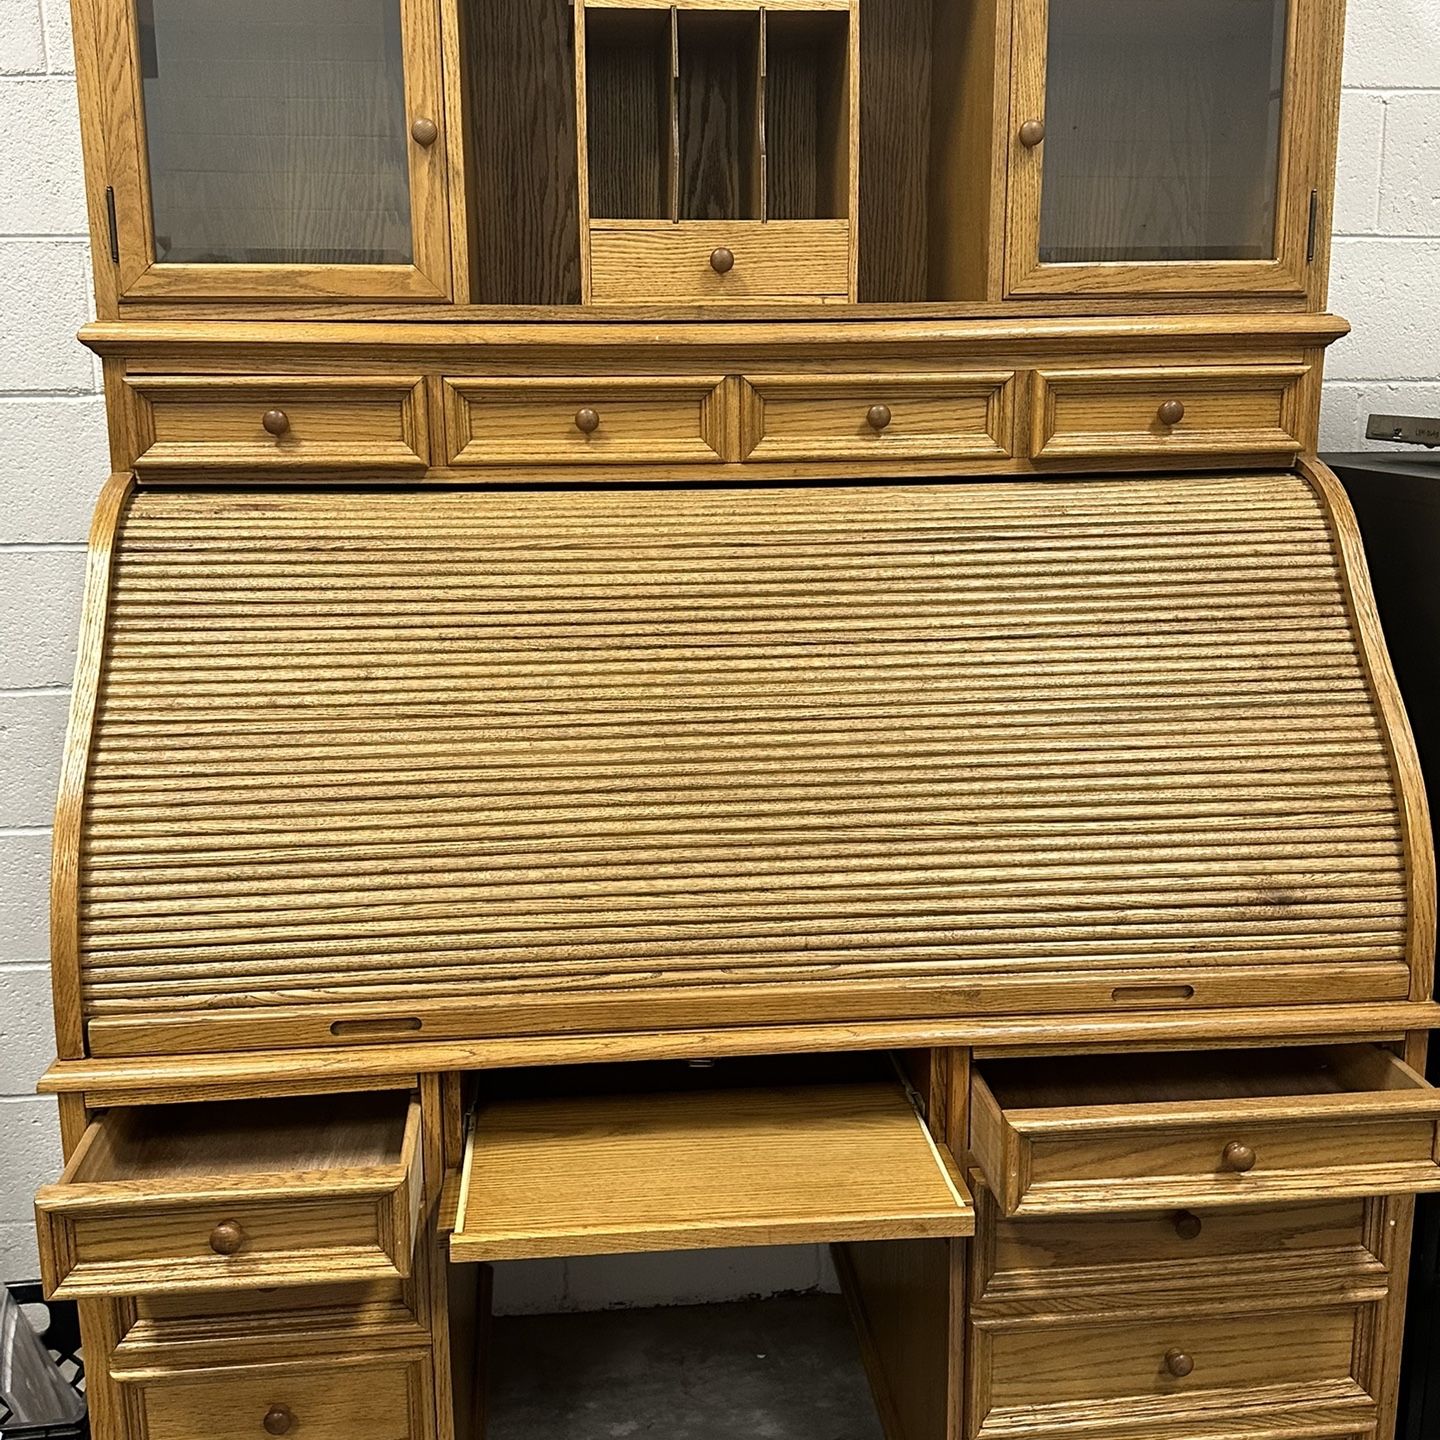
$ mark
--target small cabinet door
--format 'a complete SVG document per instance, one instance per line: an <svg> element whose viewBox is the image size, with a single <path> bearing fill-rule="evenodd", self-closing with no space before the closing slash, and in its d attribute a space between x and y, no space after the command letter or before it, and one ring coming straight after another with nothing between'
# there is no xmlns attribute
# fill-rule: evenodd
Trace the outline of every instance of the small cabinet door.
<svg viewBox="0 0 1440 1440"><path fill-rule="evenodd" d="M112 250L122 296L130 298L288 299L293 298L446 299L451 291L438 0L99 0L98 52L121 70L110 101L108 175L112 207Z"/></svg>
<svg viewBox="0 0 1440 1440"><path fill-rule="evenodd" d="M1277 0L1018 0L1015 16L1006 292L1014 296L1056 295L1303 294L1313 244L1325 87L1325 5Z"/></svg>

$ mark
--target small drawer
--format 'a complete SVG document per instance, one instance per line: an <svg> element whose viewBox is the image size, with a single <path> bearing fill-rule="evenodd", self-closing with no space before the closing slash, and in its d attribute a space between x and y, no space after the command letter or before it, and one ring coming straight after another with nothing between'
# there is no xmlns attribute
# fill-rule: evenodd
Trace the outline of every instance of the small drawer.
<svg viewBox="0 0 1440 1440"><path fill-rule="evenodd" d="M1267 1434L1340 1436L1365 1430L1374 1423L1375 1403L1354 1377L1355 1353L1367 1313L1363 1306L1225 1316L1159 1315L1104 1325L1081 1321L977 1329L971 1363L976 1367L978 1396L970 1429L971 1440L996 1440L1003 1435L1038 1440L1066 1440L1076 1434L1132 1437ZM1295 1428L1272 1429L1277 1413Z"/></svg>
<svg viewBox="0 0 1440 1440"><path fill-rule="evenodd" d="M730 301L845 300L850 292L850 225L844 219L815 221L730 221L626 223L611 227L592 221L589 258L591 303L722 302Z"/></svg>
<svg viewBox="0 0 1440 1440"><path fill-rule="evenodd" d="M444 381L448 465L458 467L501 465L712 462L724 458L724 389L721 377L625 377L617 378L452 378Z"/></svg>
<svg viewBox="0 0 1440 1440"><path fill-rule="evenodd" d="M1033 371L1031 406L1031 456L1037 460L1077 460L1150 454L1157 456L1292 456L1301 450L1299 389L1309 370L1305 365L1263 365Z"/></svg>
<svg viewBox="0 0 1440 1440"><path fill-rule="evenodd" d="M748 375L750 405L743 427L753 439L747 458L758 460L857 459L1006 459L1014 454L1014 372L968 374Z"/></svg>
<svg viewBox="0 0 1440 1440"><path fill-rule="evenodd" d="M1388 1285L1388 1269L1372 1249L1372 1227L1381 1224L1380 1203L1359 1198L1203 1212L1179 1208L1136 1214L1000 1220L987 1190L977 1191L977 1255L975 1295L977 1314L1025 1313L1041 1300L1062 1311L1079 1306L1131 1311L1148 1297L1189 1295L1188 1307L1269 1308L1276 1293L1358 1299L1381 1299ZM1231 1283L1237 1273L1246 1276L1243 1287Z"/></svg>
<svg viewBox="0 0 1440 1440"><path fill-rule="evenodd" d="M237 1289L263 1285L337 1283L410 1275L421 1196L419 1102L399 1091L359 1095L113 1109L90 1126L58 1183L41 1189L36 1201L41 1263L47 1294L66 1298Z"/></svg>
<svg viewBox="0 0 1440 1440"><path fill-rule="evenodd" d="M126 378L136 439L136 472L142 476L211 471L251 471L276 479L281 475L356 470L387 473L423 471L430 463L424 387L420 376L312 377L159 376L133 375Z"/></svg>
<svg viewBox="0 0 1440 1440"><path fill-rule="evenodd" d="M371 1354L312 1355L301 1361L138 1372L112 1371L133 1424L128 1432L135 1440L243 1440L286 1435L311 1440L429 1440L435 1433L429 1350L388 1350Z"/></svg>
<svg viewBox="0 0 1440 1440"><path fill-rule="evenodd" d="M971 1148L1005 1215L1117 1212L1160 1206L1211 1207L1320 1198L1405 1193L1440 1189L1436 1150L1440 1093L1394 1055L1373 1046L1351 1046L989 1061L978 1065L973 1081Z"/></svg>

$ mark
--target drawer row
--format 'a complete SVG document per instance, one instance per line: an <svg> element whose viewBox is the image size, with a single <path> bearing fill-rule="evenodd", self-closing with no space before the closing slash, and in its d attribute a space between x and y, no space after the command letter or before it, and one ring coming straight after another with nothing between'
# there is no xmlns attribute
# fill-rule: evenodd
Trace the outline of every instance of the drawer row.
<svg viewBox="0 0 1440 1440"><path fill-rule="evenodd" d="M132 375L126 378L137 471L143 475L216 472L405 474L428 470L566 465L677 465L749 462L941 462L958 465L1018 460L1078 464L1120 458L1292 457L1302 448L1301 389L1310 369L1298 363L1177 367L819 374L447 377L433 383L422 376L293 377Z"/></svg>

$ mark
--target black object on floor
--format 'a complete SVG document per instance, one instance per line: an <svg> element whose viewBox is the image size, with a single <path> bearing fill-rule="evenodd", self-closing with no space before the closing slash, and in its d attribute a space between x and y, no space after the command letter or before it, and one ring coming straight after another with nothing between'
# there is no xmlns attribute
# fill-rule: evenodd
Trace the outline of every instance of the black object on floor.
<svg viewBox="0 0 1440 1440"><path fill-rule="evenodd" d="M46 1301L39 1281L8 1283L0 1308L0 1436L5 1440L83 1440L90 1434L84 1394L84 1374L77 1306L69 1301Z"/></svg>

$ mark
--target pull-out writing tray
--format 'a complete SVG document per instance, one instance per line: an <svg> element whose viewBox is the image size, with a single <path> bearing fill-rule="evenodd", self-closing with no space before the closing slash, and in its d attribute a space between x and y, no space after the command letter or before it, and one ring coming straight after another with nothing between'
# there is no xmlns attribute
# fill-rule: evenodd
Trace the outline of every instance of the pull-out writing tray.
<svg viewBox="0 0 1440 1440"><path fill-rule="evenodd" d="M465 1152L451 1258L466 1261L764 1244L960 1236L974 1234L973 1209L948 1153L931 1136L897 1080L730 1090L504 1100L478 1110Z"/></svg>

